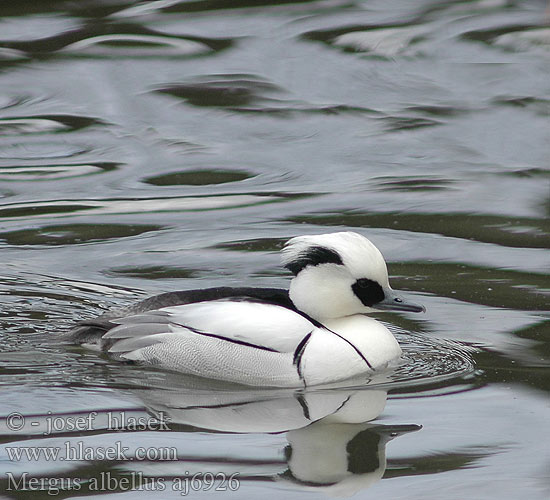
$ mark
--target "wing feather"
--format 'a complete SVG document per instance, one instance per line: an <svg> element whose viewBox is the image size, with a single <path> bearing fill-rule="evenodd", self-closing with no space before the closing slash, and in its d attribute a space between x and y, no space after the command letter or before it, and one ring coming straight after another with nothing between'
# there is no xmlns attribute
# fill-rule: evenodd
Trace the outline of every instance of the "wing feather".
<svg viewBox="0 0 550 500"><path fill-rule="evenodd" d="M131 337L122 339L114 343L112 347L108 348L110 353L124 354L156 344L172 340L174 337L171 331L168 333L159 333L141 337Z"/></svg>
<svg viewBox="0 0 550 500"><path fill-rule="evenodd" d="M117 326L106 333L103 337L105 339L121 339L133 337L149 336L151 335L170 332L171 330L168 322L164 323L142 323L134 324L130 323Z"/></svg>
<svg viewBox="0 0 550 500"><path fill-rule="evenodd" d="M170 314L168 312L161 310L153 310L142 313L126 316L119 318L110 320L113 323L123 325L128 324L153 323L162 323L169 322L169 318Z"/></svg>

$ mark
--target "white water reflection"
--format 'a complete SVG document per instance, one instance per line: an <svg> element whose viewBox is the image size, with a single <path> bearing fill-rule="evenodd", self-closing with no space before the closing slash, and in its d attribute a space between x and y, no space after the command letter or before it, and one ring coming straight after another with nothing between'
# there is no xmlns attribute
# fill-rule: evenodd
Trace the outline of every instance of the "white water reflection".
<svg viewBox="0 0 550 500"><path fill-rule="evenodd" d="M5 205L0 210L0 217L7 219L10 218L27 217L27 212L33 212L33 218L50 217L53 210L57 217L72 216L76 213L84 212L89 215L126 214L161 212L196 211L211 210L249 206L279 201L285 198L274 195L227 195L218 196L155 198L141 198L137 200L59 200L42 203L17 203Z"/></svg>
<svg viewBox="0 0 550 500"><path fill-rule="evenodd" d="M531 49L539 50L544 53L550 51L550 28L540 28L523 31L516 31L498 36L494 41L494 44L509 49L519 51L527 51Z"/></svg>
<svg viewBox="0 0 550 500"><path fill-rule="evenodd" d="M195 41L161 36L145 35L119 34L114 34L110 35L104 35L83 39L68 45L63 48L63 52L74 52L79 54L83 54L97 56L116 56L114 55L149 57L155 56L159 57L174 56L174 55L185 56L204 54L213 51L210 47L204 44Z"/></svg>
<svg viewBox="0 0 550 500"><path fill-rule="evenodd" d="M418 47L413 51L412 46L423 38L430 30L426 27L411 26L413 27L379 29L368 31L355 31L337 36L334 40L334 45L359 51L363 51L373 55L385 57L393 57L399 54L411 55L419 51Z"/></svg>
<svg viewBox="0 0 550 500"><path fill-rule="evenodd" d="M78 454L85 449L90 457L94 450L113 442L111 436L119 440L124 459L117 460L113 470L130 475L143 475L149 478L170 478L199 474L205 463L219 474L264 477L294 490L320 491L331 496L350 496L373 485L382 478L386 469L386 446L389 441L403 434L420 430L420 425L386 425L368 423L380 415L386 404L387 391L366 389L354 390L333 388L311 392L283 390L254 390L189 378L178 378L174 388L154 387L129 391L140 399L153 417L127 404L115 409L90 409L76 413L59 413L13 412L0 419L0 435L11 436L9 446L0 447L0 457L6 461L3 470L18 479L28 470L36 474L47 469L50 475L78 474L78 470L87 460ZM276 460L228 452L228 456L220 457L215 446L212 450L188 448L180 429L181 425L212 431L236 433L285 433L286 445L278 451ZM144 443L151 443L152 431L157 431L157 443L172 443L173 456L164 460L139 460L137 453ZM14 447L59 449L65 460L58 458L53 465L45 459L26 460L25 455L15 463L10 460ZM11 440L22 435L28 438L23 441ZM127 431L142 430L144 434ZM169 433L174 428L173 438Z"/></svg>

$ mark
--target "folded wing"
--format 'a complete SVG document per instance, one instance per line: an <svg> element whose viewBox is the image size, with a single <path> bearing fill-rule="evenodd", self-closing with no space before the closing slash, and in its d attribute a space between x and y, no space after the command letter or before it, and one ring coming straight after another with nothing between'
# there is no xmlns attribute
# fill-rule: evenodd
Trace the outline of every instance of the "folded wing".
<svg viewBox="0 0 550 500"><path fill-rule="evenodd" d="M290 309L268 303L228 300L216 300L168 307L113 320L118 325L102 337L114 341L109 352L125 353L160 342L169 342L179 336L208 336L261 349L282 352L294 352L304 337L315 329L314 325L304 317Z"/></svg>
<svg viewBox="0 0 550 500"><path fill-rule="evenodd" d="M233 300L217 300L168 307L112 320L117 326L106 333L102 338L110 344L109 351L127 359L157 364L175 370L213 378L221 377L238 382L246 383L252 380L265 379L265 384L299 382L299 376L295 363L296 353L300 351L304 339L317 328L306 318L290 309L268 303Z"/></svg>

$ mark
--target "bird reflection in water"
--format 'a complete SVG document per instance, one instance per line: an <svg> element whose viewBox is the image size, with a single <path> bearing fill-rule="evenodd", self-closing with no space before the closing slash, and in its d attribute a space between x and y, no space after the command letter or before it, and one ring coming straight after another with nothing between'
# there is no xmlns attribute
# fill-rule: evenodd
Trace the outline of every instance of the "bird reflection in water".
<svg viewBox="0 0 550 500"><path fill-rule="evenodd" d="M229 385L219 382L182 377L180 381L186 380L185 387L135 391L152 414L161 415L168 420L172 429L181 425L211 431L229 433L286 433L287 445L283 448L284 461L266 466L265 461L214 456L205 457L203 449L200 456L186 458L183 468L193 470L192 462L208 462L210 468L230 473L239 472L242 480L275 480L292 489L319 490L331 496L349 496L378 482L383 476L386 469L386 446L389 441L403 434L420 430L421 426L415 424L389 425L369 423L380 415L386 404L387 394L386 390L366 388L364 380L352 389L340 387L336 384L311 391L279 389L265 389L259 390ZM153 473L166 475L168 471L164 463ZM169 467L174 476L181 475L182 462L177 465L178 471Z"/></svg>

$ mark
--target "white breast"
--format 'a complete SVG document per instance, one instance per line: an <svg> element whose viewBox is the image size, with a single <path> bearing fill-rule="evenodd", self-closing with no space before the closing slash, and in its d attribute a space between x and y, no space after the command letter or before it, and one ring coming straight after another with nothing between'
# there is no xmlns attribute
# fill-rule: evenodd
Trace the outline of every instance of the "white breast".
<svg viewBox="0 0 550 500"><path fill-rule="evenodd" d="M393 335L383 324L376 320L364 315L355 315L331 320L328 320L324 323L327 328L342 336L362 352L373 369L382 369L390 362L400 357L402 352L400 347L397 341Z"/></svg>
<svg viewBox="0 0 550 500"><path fill-rule="evenodd" d="M396 340L386 327L377 321L362 315L357 315L324 322L327 329L319 329L314 332L308 342L301 359L301 372L309 385L326 383L356 376L367 372L386 367L389 362L398 358L401 354L401 350Z"/></svg>

